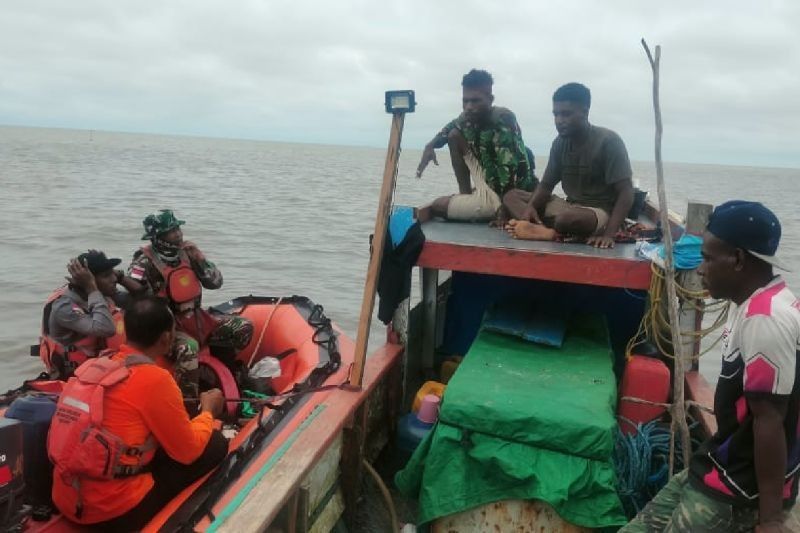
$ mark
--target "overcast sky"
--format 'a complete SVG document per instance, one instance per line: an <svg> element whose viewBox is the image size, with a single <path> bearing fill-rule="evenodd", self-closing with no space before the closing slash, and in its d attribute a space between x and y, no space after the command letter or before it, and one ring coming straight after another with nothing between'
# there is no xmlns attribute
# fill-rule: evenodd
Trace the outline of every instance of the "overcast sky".
<svg viewBox="0 0 800 533"><path fill-rule="evenodd" d="M496 102L515 111L527 143L544 156L554 136L550 99L554 88L568 81L581 81L593 92L592 121L620 132L634 160L652 159L651 73L639 41L662 45L662 105L665 125L664 156L670 161L800 167L800 4L797 0L725 1L466 1L305 1L301 0L167 1L80 0L76 2L25 0L4 0L0 9L0 124L183 134L289 141L385 146L389 120L382 110L383 91L394 88L415 88L420 107L406 122L404 146L418 148L460 110L460 78L470 67L485 68L494 75Z"/></svg>

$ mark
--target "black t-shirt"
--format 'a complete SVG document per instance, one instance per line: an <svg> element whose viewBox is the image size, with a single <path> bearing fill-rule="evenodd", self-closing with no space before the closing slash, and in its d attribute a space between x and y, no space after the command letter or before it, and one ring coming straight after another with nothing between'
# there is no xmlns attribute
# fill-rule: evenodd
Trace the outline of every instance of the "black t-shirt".
<svg viewBox="0 0 800 533"><path fill-rule="evenodd" d="M800 458L800 441L797 434L800 399L800 367L798 363L798 345L800 341L800 304L779 276L769 284L758 290L747 300L732 311L723 334L722 366L716 390L714 407L718 428L717 433L702 445L692 458L690 465L690 480L695 487L714 498L739 505L757 506L758 502L758 484L755 470L754 449L753 416L748 407L747 399L764 398L787 403L788 407L784 423L784 428L788 455L784 492L784 503L790 504L796 499Z"/></svg>

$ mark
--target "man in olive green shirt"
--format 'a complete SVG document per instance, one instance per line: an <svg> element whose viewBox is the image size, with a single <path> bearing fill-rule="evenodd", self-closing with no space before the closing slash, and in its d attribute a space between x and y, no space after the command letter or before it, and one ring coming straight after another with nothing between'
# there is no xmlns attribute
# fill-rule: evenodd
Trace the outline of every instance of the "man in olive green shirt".
<svg viewBox="0 0 800 533"><path fill-rule="evenodd" d="M558 234L587 237L587 243L602 248L613 247L614 239L633 203L632 170L624 143L614 131L589 124L588 116L591 100L589 89L579 83L569 83L559 88L553 95L553 110L558 136L553 142L548 163L542 181L533 193L519 190L508 191L502 200L512 219L505 228L513 238L533 240L554 240ZM566 196L566 201L552 194L553 189L560 182Z"/></svg>

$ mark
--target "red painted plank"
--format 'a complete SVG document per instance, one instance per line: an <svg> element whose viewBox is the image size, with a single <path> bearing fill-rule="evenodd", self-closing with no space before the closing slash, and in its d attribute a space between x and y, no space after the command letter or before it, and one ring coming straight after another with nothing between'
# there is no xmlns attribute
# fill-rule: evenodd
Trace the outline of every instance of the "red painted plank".
<svg viewBox="0 0 800 533"><path fill-rule="evenodd" d="M695 371L685 373L685 382L687 399L692 400L708 408L713 410L714 404L714 389L699 372ZM717 423L714 415L704 410L694 408L692 411L693 415L698 419L707 436L713 435L717 430Z"/></svg>
<svg viewBox="0 0 800 533"><path fill-rule="evenodd" d="M651 269L649 262L629 259L543 252L531 250L488 248L427 241L416 264L421 267L455 271L500 275L515 277L635 289L648 289L650 284Z"/></svg>

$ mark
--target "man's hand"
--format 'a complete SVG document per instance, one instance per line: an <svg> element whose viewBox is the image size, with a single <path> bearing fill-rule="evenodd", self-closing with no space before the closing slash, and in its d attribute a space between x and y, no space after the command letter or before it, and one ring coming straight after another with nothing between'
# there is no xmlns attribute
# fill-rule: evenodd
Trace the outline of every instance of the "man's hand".
<svg viewBox="0 0 800 533"><path fill-rule="evenodd" d="M417 168L416 177L421 178L423 172L427 166L431 161L438 166L439 164L436 157L435 150L432 146L428 145L424 148L421 160Z"/></svg>
<svg viewBox="0 0 800 533"><path fill-rule="evenodd" d="M214 388L200 394L200 405L201 411L206 411L211 413L213 417L218 418L223 411L225 400L221 391L217 388Z"/></svg>
<svg viewBox="0 0 800 533"><path fill-rule="evenodd" d="M523 213L522 220L529 221L538 224L543 224L538 213L538 210L533 207L533 205L528 205Z"/></svg>
<svg viewBox="0 0 800 533"><path fill-rule="evenodd" d="M587 239L587 244L599 248L605 249L614 247L614 237L602 235L603 236L593 236Z"/></svg>
<svg viewBox="0 0 800 533"><path fill-rule="evenodd" d="M70 260L67 266L69 277L65 277L69 283L79 288L88 294L94 291L98 290L95 278L91 271L82 263L76 258Z"/></svg>
<svg viewBox="0 0 800 533"><path fill-rule="evenodd" d="M762 524L756 525L755 529L755 533L791 533L791 530L780 522L769 522Z"/></svg>
<svg viewBox="0 0 800 533"><path fill-rule="evenodd" d="M183 244L182 248L186 253L190 259L198 263L202 263L206 260L204 255L194 243L187 241Z"/></svg>

